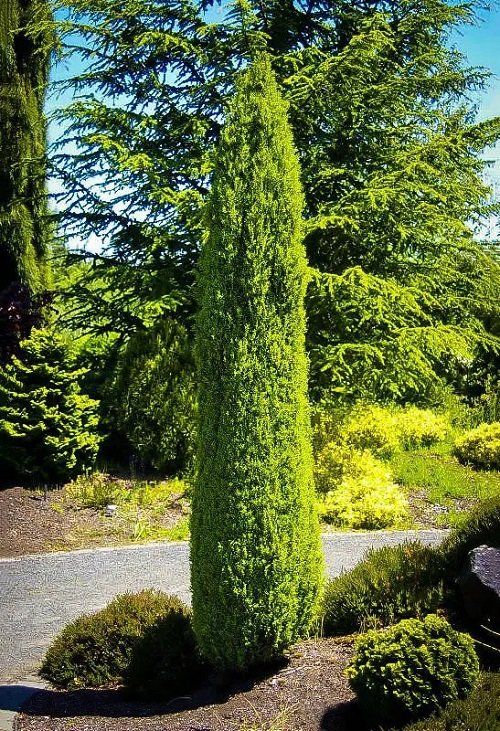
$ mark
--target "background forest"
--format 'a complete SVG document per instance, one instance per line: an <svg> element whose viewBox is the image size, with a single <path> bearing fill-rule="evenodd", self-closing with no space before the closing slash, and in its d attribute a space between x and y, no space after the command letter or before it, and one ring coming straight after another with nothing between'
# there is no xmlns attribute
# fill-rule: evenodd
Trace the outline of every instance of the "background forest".
<svg viewBox="0 0 500 731"><path fill-rule="evenodd" d="M475 472L459 472L457 438L466 429L498 420L500 266L496 241L485 238L486 225L500 210L485 180L487 152L500 138L500 118L478 121L473 94L489 85L489 71L471 66L449 40L456 28L475 23L482 4L475 1L458 4L443 0L317 0L214 3L204 0L69 0L5 5L2 33L18 28L3 63L0 209L1 281L0 459L12 478L32 484L63 483L97 464L114 474L188 478L192 472L197 411L193 340L196 265L205 227L204 211L225 107L239 74L257 50L267 50L289 113L305 194L305 237L310 273L306 300L310 398L313 410L317 484L324 495L323 514L335 524L363 527L397 524L407 511L401 486L431 489L442 498L481 497L487 478ZM338 518L364 480L398 507L389 518ZM62 100L53 123L58 135L46 158L44 105L50 62L63 69ZM117 485L101 475L104 504L116 497ZM461 461L489 468L497 466L495 455L475 462L467 452ZM44 190L47 173L56 181L54 200L49 206ZM436 456L443 474L429 483L429 470L436 474ZM431 461L425 449L440 444Z"/></svg>

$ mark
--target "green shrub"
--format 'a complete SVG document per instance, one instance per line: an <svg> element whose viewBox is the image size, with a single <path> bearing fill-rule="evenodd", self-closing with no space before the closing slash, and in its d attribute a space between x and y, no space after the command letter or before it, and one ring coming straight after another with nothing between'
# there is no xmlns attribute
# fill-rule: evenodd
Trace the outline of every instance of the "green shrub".
<svg viewBox="0 0 500 731"><path fill-rule="evenodd" d="M190 691L201 681L204 668L199 655L191 623L191 617L189 609L179 601L172 601L167 613L154 624L146 628L143 635L134 646L130 662L125 674L125 680L128 691L132 696L144 699L167 699Z"/></svg>
<svg viewBox="0 0 500 731"><path fill-rule="evenodd" d="M405 618L420 617L437 610L442 600L442 584L437 578L436 556L432 549L417 542L409 542L402 545L370 550L362 561L351 570L329 581L326 588L324 600L323 632L327 637L357 632L371 626L385 626Z"/></svg>
<svg viewBox="0 0 500 731"><path fill-rule="evenodd" d="M482 424L476 428L468 432L458 439L455 444L455 454L462 463L471 464L479 468L500 470L500 422L495 422L491 424Z"/></svg>
<svg viewBox="0 0 500 731"><path fill-rule="evenodd" d="M475 687L467 698L453 702L441 713L437 716L405 726L404 731L499 731L500 727L500 673L488 673L482 675L479 684Z"/></svg>
<svg viewBox="0 0 500 731"><path fill-rule="evenodd" d="M221 670L241 669L276 658L308 629L316 613L324 570L315 501L307 387L304 297L308 273L302 239L302 197L299 166L286 116L286 110L268 59L259 57L240 79L221 137L208 209L208 235L202 250L198 282L200 309L197 319L197 358L200 382L197 477L194 488L191 533L193 624L203 655Z"/></svg>
<svg viewBox="0 0 500 731"><path fill-rule="evenodd" d="M487 545L500 548L500 495L484 501L471 512L462 523L451 532L444 541L439 550L442 562L444 576L453 577L463 569L468 555L471 550L481 545Z"/></svg>
<svg viewBox="0 0 500 731"><path fill-rule="evenodd" d="M389 457L399 448L399 441L396 416L390 409L376 405L368 405L361 403L354 408L344 426L342 437L344 442L359 450L368 450L379 457Z"/></svg>
<svg viewBox="0 0 500 731"><path fill-rule="evenodd" d="M0 464L3 475L40 482L61 482L91 467L95 461L100 441L97 431L97 402L82 394L78 382L85 371L76 368L74 354L65 340L54 332L46 330L33 331L30 338L22 343L19 354L0 370Z"/></svg>
<svg viewBox="0 0 500 731"><path fill-rule="evenodd" d="M136 594L125 594L117 597L103 609L95 613L82 616L66 626L53 642L47 652L39 674L57 688L99 687L116 681L122 678L128 667L135 646L138 640L144 636L146 630L172 611L177 612L183 607L178 599L153 590L144 590Z"/></svg>
<svg viewBox="0 0 500 731"><path fill-rule="evenodd" d="M396 417L397 429L401 445L406 449L412 449L430 446L445 439L449 433L451 428L449 421L444 415L436 413L429 409L421 409L413 406L409 406L396 412Z"/></svg>
<svg viewBox="0 0 500 731"><path fill-rule="evenodd" d="M118 431L128 439L134 453L144 465L153 467L162 473L173 474L190 469L193 460L196 413L196 394L193 357L190 339L182 326L169 319L163 319L159 325L145 332L136 333L130 340L119 358L114 381L110 390L111 411Z"/></svg>
<svg viewBox="0 0 500 731"><path fill-rule="evenodd" d="M374 529L400 526L408 514L408 506L406 498L400 487L393 481L391 473L385 464L374 458L370 452L359 452L353 451L343 464L339 462L332 464L332 472L336 477L339 471L342 477L338 485L319 498L319 514L325 521L338 527ZM324 486L327 482L326 476L319 481ZM328 451L329 455L336 454L338 450ZM325 462L320 462L320 468L324 468Z"/></svg>
<svg viewBox="0 0 500 731"><path fill-rule="evenodd" d="M423 620L407 619L388 629L369 632L359 638L356 644L356 654L347 671L350 683L357 695L361 706L371 718L392 722L422 718L447 706L450 702L466 696L479 679L479 664L472 640L468 635L455 631L446 620L431 614Z"/></svg>

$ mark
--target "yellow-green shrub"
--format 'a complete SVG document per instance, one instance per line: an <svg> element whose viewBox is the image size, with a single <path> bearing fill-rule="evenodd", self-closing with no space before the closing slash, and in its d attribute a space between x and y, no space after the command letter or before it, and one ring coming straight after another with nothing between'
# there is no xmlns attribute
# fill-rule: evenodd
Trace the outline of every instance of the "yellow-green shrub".
<svg viewBox="0 0 500 731"><path fill-rule="evenodd" d="M342 438L344 442L359 450L369 450L376 456L387 457L393 454L399 447L399 442L396 416L390 409L376 405L368 405L358 404L353 410L344 427Z"/></svg>
<svg viewBox="0 0 500 731"><path fill-rule="evenodd" d="M485 469L500 469L500 422L495 422L490 424L482 424L468 432L458 439L455 444L454 450L457 457L462 463L471 464L477 467Z"/></svg>
<svg viewBox="0 0 500 731"><path fill-rule="evenodd" d="M343 465L341 482L335 488L328 491L319 500L319 514L325 521L339 527L374 529L399 526L404 520L408 511L406 498L398 485L394 483L389 469L368 451L360 452L353 451L349 462Z"/></svg>
<svg viewBox="0 0 500 731"><path fill-rule="evenodd" d="M318 454L315 463L315 484L319 493L326 493L338 487L342 480L344 474L352 465L355 455L361 454L346 445L335 442L328 442Z"/></svg>
<svg viewBox="0 0 500 731"><path fill-rule="evenodd" d="M436 413L429 409L421 409L413 406L409 406L396 412L395 416L399 441L404 448L408 449L425 446L429 446L445 439L450 430L450 424L448 420L444 415Z"/></svg>

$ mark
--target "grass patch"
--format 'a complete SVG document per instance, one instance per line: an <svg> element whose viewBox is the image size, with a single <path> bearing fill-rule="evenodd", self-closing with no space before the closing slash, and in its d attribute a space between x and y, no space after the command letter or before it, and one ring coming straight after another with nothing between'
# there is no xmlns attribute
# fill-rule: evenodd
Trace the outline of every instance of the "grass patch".
<svg viewBox="0 0 500 731"><path fill-rule="evenodd" d="M399 452L391 457L390 464L395 480L406 488L413 502L417 504L417 509L428 507L435 510L434 519L429 521L445 527L450 527L460 522L464 510L483 500L500 495L500 471L480 471L460 464L451 453L451 445L446 443L412 452ZM427 506L421 504L427 502Z"/></svg>

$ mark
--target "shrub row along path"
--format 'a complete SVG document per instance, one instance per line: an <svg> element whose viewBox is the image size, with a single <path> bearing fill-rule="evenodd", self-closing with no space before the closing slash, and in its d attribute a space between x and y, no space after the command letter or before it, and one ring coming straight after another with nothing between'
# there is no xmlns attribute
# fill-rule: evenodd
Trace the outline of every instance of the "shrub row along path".
<svg viewBox="0 0 500 731"><path fill-rule="evenodd" d="M101 608L118 593L152 587L177 595L185 601L189 601L189 549L187 543L165 543L110 549L99 549L34 555L11 559L0 559L0 616L2 620L2 630L0 634L0 682L16 680L35 670L50 642L65 624L83 613L94 611ZM323 539L327 571L331 577L353 567L369 548L397 544L407 540L417 539L430 544L440 543L446 531L425 530L421 531L408 531L324 534Z"/></svg>

